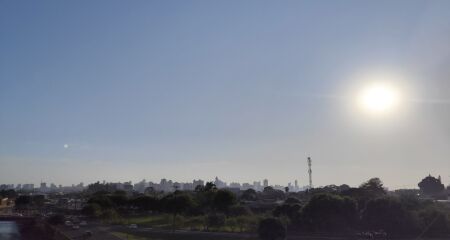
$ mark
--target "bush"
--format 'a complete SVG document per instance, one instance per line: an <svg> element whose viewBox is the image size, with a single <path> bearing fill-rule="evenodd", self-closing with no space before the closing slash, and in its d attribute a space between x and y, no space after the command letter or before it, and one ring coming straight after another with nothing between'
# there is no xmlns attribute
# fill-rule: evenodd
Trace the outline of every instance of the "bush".
<svg viewBox="0 0 450 240"><path fill-rule="evenodd" d="M211 214L207 216L207 225L208 231L210 227L214 228L218 228L224 225L225 223L225 219L226 219L224 214Z"/></svg>

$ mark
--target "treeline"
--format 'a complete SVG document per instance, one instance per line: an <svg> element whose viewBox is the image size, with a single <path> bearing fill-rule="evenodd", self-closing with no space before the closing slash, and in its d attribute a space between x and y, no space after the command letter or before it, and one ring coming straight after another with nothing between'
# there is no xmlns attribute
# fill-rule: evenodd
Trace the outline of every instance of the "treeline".
<svg viewBox="0 0 450 240"><path fill-rule="evenodd" d="M333 188L313 189L310 193L310 199L304 203L291 201L275 208L272 215L283 223L283 218L287 218L288 223L284 225L289 231L307 233L353 234L357 232L382 232L390 236L450 236L450 208L433 200L420 200L417 194L407 193L394 194L386 192L379 178L373 178L356 188ZM274 223L273 226L282 226Z"/></svg>
<svg viewBox="0 0 450 240"><path fill-rule="evenodd" d="M259 232L262 239L274 239L272 235L278 235L282 238L287 232L291 234L307 234L311 233L351 235L360 232L384 232L390 236L448 236L450 232L450 212L448 208L432 200L420 200L416 193L410 192L395 194L389 193L385 190L381 181L374 177L357 188L351 188L346 185L312 189L305 192L293 193L276 190L269 187L260 193L251 189L244 191L237 195L225 189L217 189L211 182L193 191L177 191L167 194L154 192L130 195L122 191L107 192L103 191L92 194L82 212L89 216L107 219L115 219L121 215L133 213L158 214L164 213L172 216L172 226L175 227L175 221L179 215L191 218L202 219L205 230L226 225L232 226L241 231L257 231L258 221L260 225Z"/></svg>
<svg viewBox="0 0 450 240"><path fill-rule="evenodd" d="M175 221L180 214L191 217L202 216L202 219L197 218L204 227L205 230L223 225L227 219L234 217L250 215L252 214L249 209L243 206L239 205L238 200L235 194L225 189L217 189L215 185L207 182L206 186L198 188L194 191L177 191L167 194L158 193L148 194L135 194L129 197L126 192L122 191L107 192L103 191L95 193L89 198L86 206L82 209L82 213L88 216L112 220L119 218L121 215L132 214L152 213L153 215L163 213L172 215L172 226L175 227ZM236 228L238 223L235 223Z"/></svg>

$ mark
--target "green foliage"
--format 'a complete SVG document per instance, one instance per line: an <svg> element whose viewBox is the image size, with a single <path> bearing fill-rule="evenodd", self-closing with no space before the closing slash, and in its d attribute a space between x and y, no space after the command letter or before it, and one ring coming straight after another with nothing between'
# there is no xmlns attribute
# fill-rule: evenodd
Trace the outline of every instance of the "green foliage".
<svg viewBox="0 0 450 240"><path fill-rule="evenodd" d="M366 190L366 191L371 193L375 196L380 196L386 194L386 190L384 189L382 181L378 178L372 178L362 184L361 184L359 188Z"/></svg>
<svg viewBox="0 0 450 240"><path fill-rule="evenodd" d="M109 221L107 222L112 222L118 220L119 216L119 215L116 210L112 209L105 209L107 210L103 210L100 216L103 219Z"/></svg>
<svg viewBox="0 0 450 240"><path fill-rule="evenodd" d="M273 218L266 218L261 221L258 226L258 235L260 239L265 240L282 240L286 238L286 230L284 226L280 220Z"/></svg>
<svg viewBox="0 0 450 240"><path fill-rule="evenodd" d="M100 205L96 203L89 203L81 210L82 214L87 215L85 216L95 217L99 217L102 213L102 209Z"/></svg>
<svg viewBox="0 0 450 240"><path fill-rule="evenodd" d="M181 193L175 192L164 197L161 201L163 205L166 212L174 214L174 215L179 214L185 211L190 207L193 205L192 199L190 195Z"/></svg>
<svg viewBox="0 0 450 240"><path fill-rule="evenodd" d="M229 208L228 213L229 216L235 216L250 215L252 214L251 210L247 207L239 205L234 205Z"/></svg>
<svg viewBox="0 0 450 240"><path fill-rule="evenodd" d="M291 197L290 197L286 199L284 203L287 204L291 204L289 205L296 204L301 204L301 201L299 199Z"/></svg>
<svg viewBox="0 0 450 240"><path fill-rule="evenodd" d="M319 194L312 197L302 210L301 219L302 224L310 230L317 232L339 232L346 231L355 226L358 215L357 216L356 202L352 199L348 197L343 197L331 194Z"/></svg>
<svg viewBox="0 0 450 240"><path fill-rule="evenodd" d="M115 207L115 205L114 203L108 195L103 195L104 194L100 195L96 195L91 198L88 200L88 204L93 204L93 203L97 204L102 207L100 208L106 209L110 209Z"/></svg>
<svg viewBox="0 0 450 240"><path fill-rule="evenodd" d="M268 187L260 194L251 189L242 192L239 204L234 193L223 189L218 190L213 183L207 183L205 187L199 187L194 191L178 191L168 194L161 193L149 195L138 194L130 195L122 191L105 191L93 193L82 213L88 216L99 217L117 223L126 224L135 223L143 226L167 229L184 229L235 232L255 232L264 231L258 228L272 209L272 214L285 230L288 228L298 232L352 234L356 231L376 231L383 230L392 236L405 236L413 234L417 236L446 237L449 233L449 221L450 211L444 207L431 200L422 200L418 198L418 190L401 190L395 192L398 197L388 197L380 179L374 177L356 188L351 188L346 185L330 185L304 192L288 193ZM16 207L30 209L43 199L35 199L28 196L22 196L17 198ZM118 213L130 213L137 214L141 217L129 218L125 221ZM266 233L266 239L277 239L270 233ZM285 200L282 205L276 205L276 200ZM258 209L267 209L263 214L259 213ZM250 211L249 207L255 210L255 215Z"/></svg>
<svg viewBox="0 0 450 240"><path fill-rule="evenodd" d="M280 217L284 216L288 217L290 221L294 222L298 220L300 216L301 205L297 204L282 204L284 205L277 206L273 211L273 215L276 217Z"/></svg>
<svg viewBox="0 0 450 240"><path fill-rule="evenodd" d="M277 200L282 200L285 198L285 194L283 191L274 189L273 187L269 186L267 187L265 187L262 194L262 197L266 199Z"/></svg>
<svg viewBox="0 0 450 240"><path fill-rule="evenodd" d="M218 228L224 225L225 223L226 218L224 214L220 214L214 213L207 216L207 227L208 231L210 228Z"/></svg>
<svg viewBox="0 0 450 240"><path fill-rule="evenodd" d="M126 195L120 194L120 193L118 190L115 194L108 196L109 200L112 202L115 207L125 207L128 203L128 199Z"/></svg>
<svg viewBox="0 0 450 240"><path fill-rule="evenodd" d="M377 230L382 229L390 235L406 235L413 234L417 233L418 229L418 222L416 217L412 212L408 212L405 208L401 203L399 199L391 197L382 197L384 198L373 199L368 202L362 214L362 221L363 227L367 230Z"/></svg>
<svg viewBox="0 0 450 240"><path fill-rule="evenodd" d="M142 211L148 211L152 210L153 211L157 211L161 210L161 205L159 199L155 197L147 196L139 196L129 201L131 205L132 206Z"/></svg>
<svg viewBox="0 0 450 240"><path fill-rule="evenodd" d="M236 198L235 194L227 190L221 189L222 190L218 190L215 195L213 201L213 205L216 210L223 212L227 212L230 207L236 203Z"/></svg>
<svg viewBox="0 0 450 240"><path fill-rule="evenodd" d="M206 191L216 191L217 189L216 185L212 182L207 182L205 185L203 190Z"/></svg>
<svg viewBox="0 0 450 240"><path fill-rule="evenodd" d="M241 200L250 201L256 201L257 199L257 194L255 190L253 189L248 189L244 191L241 197Z"/></svg>

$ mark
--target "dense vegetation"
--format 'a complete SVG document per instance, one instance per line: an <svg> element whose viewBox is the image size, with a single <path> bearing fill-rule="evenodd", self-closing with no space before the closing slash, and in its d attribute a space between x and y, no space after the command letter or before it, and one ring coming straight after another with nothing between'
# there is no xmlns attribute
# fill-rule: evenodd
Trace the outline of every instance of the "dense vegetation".
<svg viewBox="0 0 450 240"><path fill-rule="evenodd" d="M418 184L420 190L409 189L387 192L379 178L372 178L355 189L345 185L338 186L332 185L299 192L280 191L268 186L261 193L251 189L234 193L226 189L218 189L211 181L204 186L197 186L194 191L178 191L166 193L149 188L143 193L117 190L113 185L96 183L89 186L86 191L72 195L71 198L84 199L86 203L81 211L85 216L114 224L132 224L169 230L180 229L203 231L247 232L257 233L261 239L283 239L288 235L307 235L311 234L353 236L359 233L377 232L393 236L409 237L413 236L450 237L450 204L435 200L449 196L439 178L428 176ZM44 195L34 195L18 194L13 191L1 191L0 196L15 198L15 210L26 213L37 212L34 210L46 207ZM62 215L50 217L47 222L54 224L63 224L65 211Z"/></svg>
<svg viewBox="0 0 450 240"><path fill-rule="evenodd" d="M369 231L380 231L392 236L448 236L450 232L450 209L436 201L419 198L416 191L399 191L395 193L389 193L385 190L381 181L377 178L373 178L356 188L351 188L347 185L337 186L332 185L303 192L293 193L278 190L268 187L262 192L257 192L251 189L236 194L224 189L218 189L210 182L203 187L199 187L194 191L177 191L167 194L160 192L151 191L144 194L128 194L122 191L102 191L91 193L88 203L83 210L85 215L124 223L125 219L127 223L133 222L155 226L164 226L168 229L183 228L211 231L217 230L238 232L245 231L258 232L262 239L283 239L286 233L293 234L307 234L316 233L338 235L353 235L358 232Z"/></svg>

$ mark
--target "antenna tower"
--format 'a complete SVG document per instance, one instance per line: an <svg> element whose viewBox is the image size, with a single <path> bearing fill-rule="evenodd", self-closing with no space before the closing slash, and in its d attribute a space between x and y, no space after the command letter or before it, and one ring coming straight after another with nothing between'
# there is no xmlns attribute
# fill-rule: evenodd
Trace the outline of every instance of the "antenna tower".
<svg viewBox="0 0 450 240"><path fill-rule="evenodd" d="M309 188L311 189L313 188L312 181L312 170L311 165L312 167L312 162L311 157L308 157L308 166L309 182Z"/></svg>

